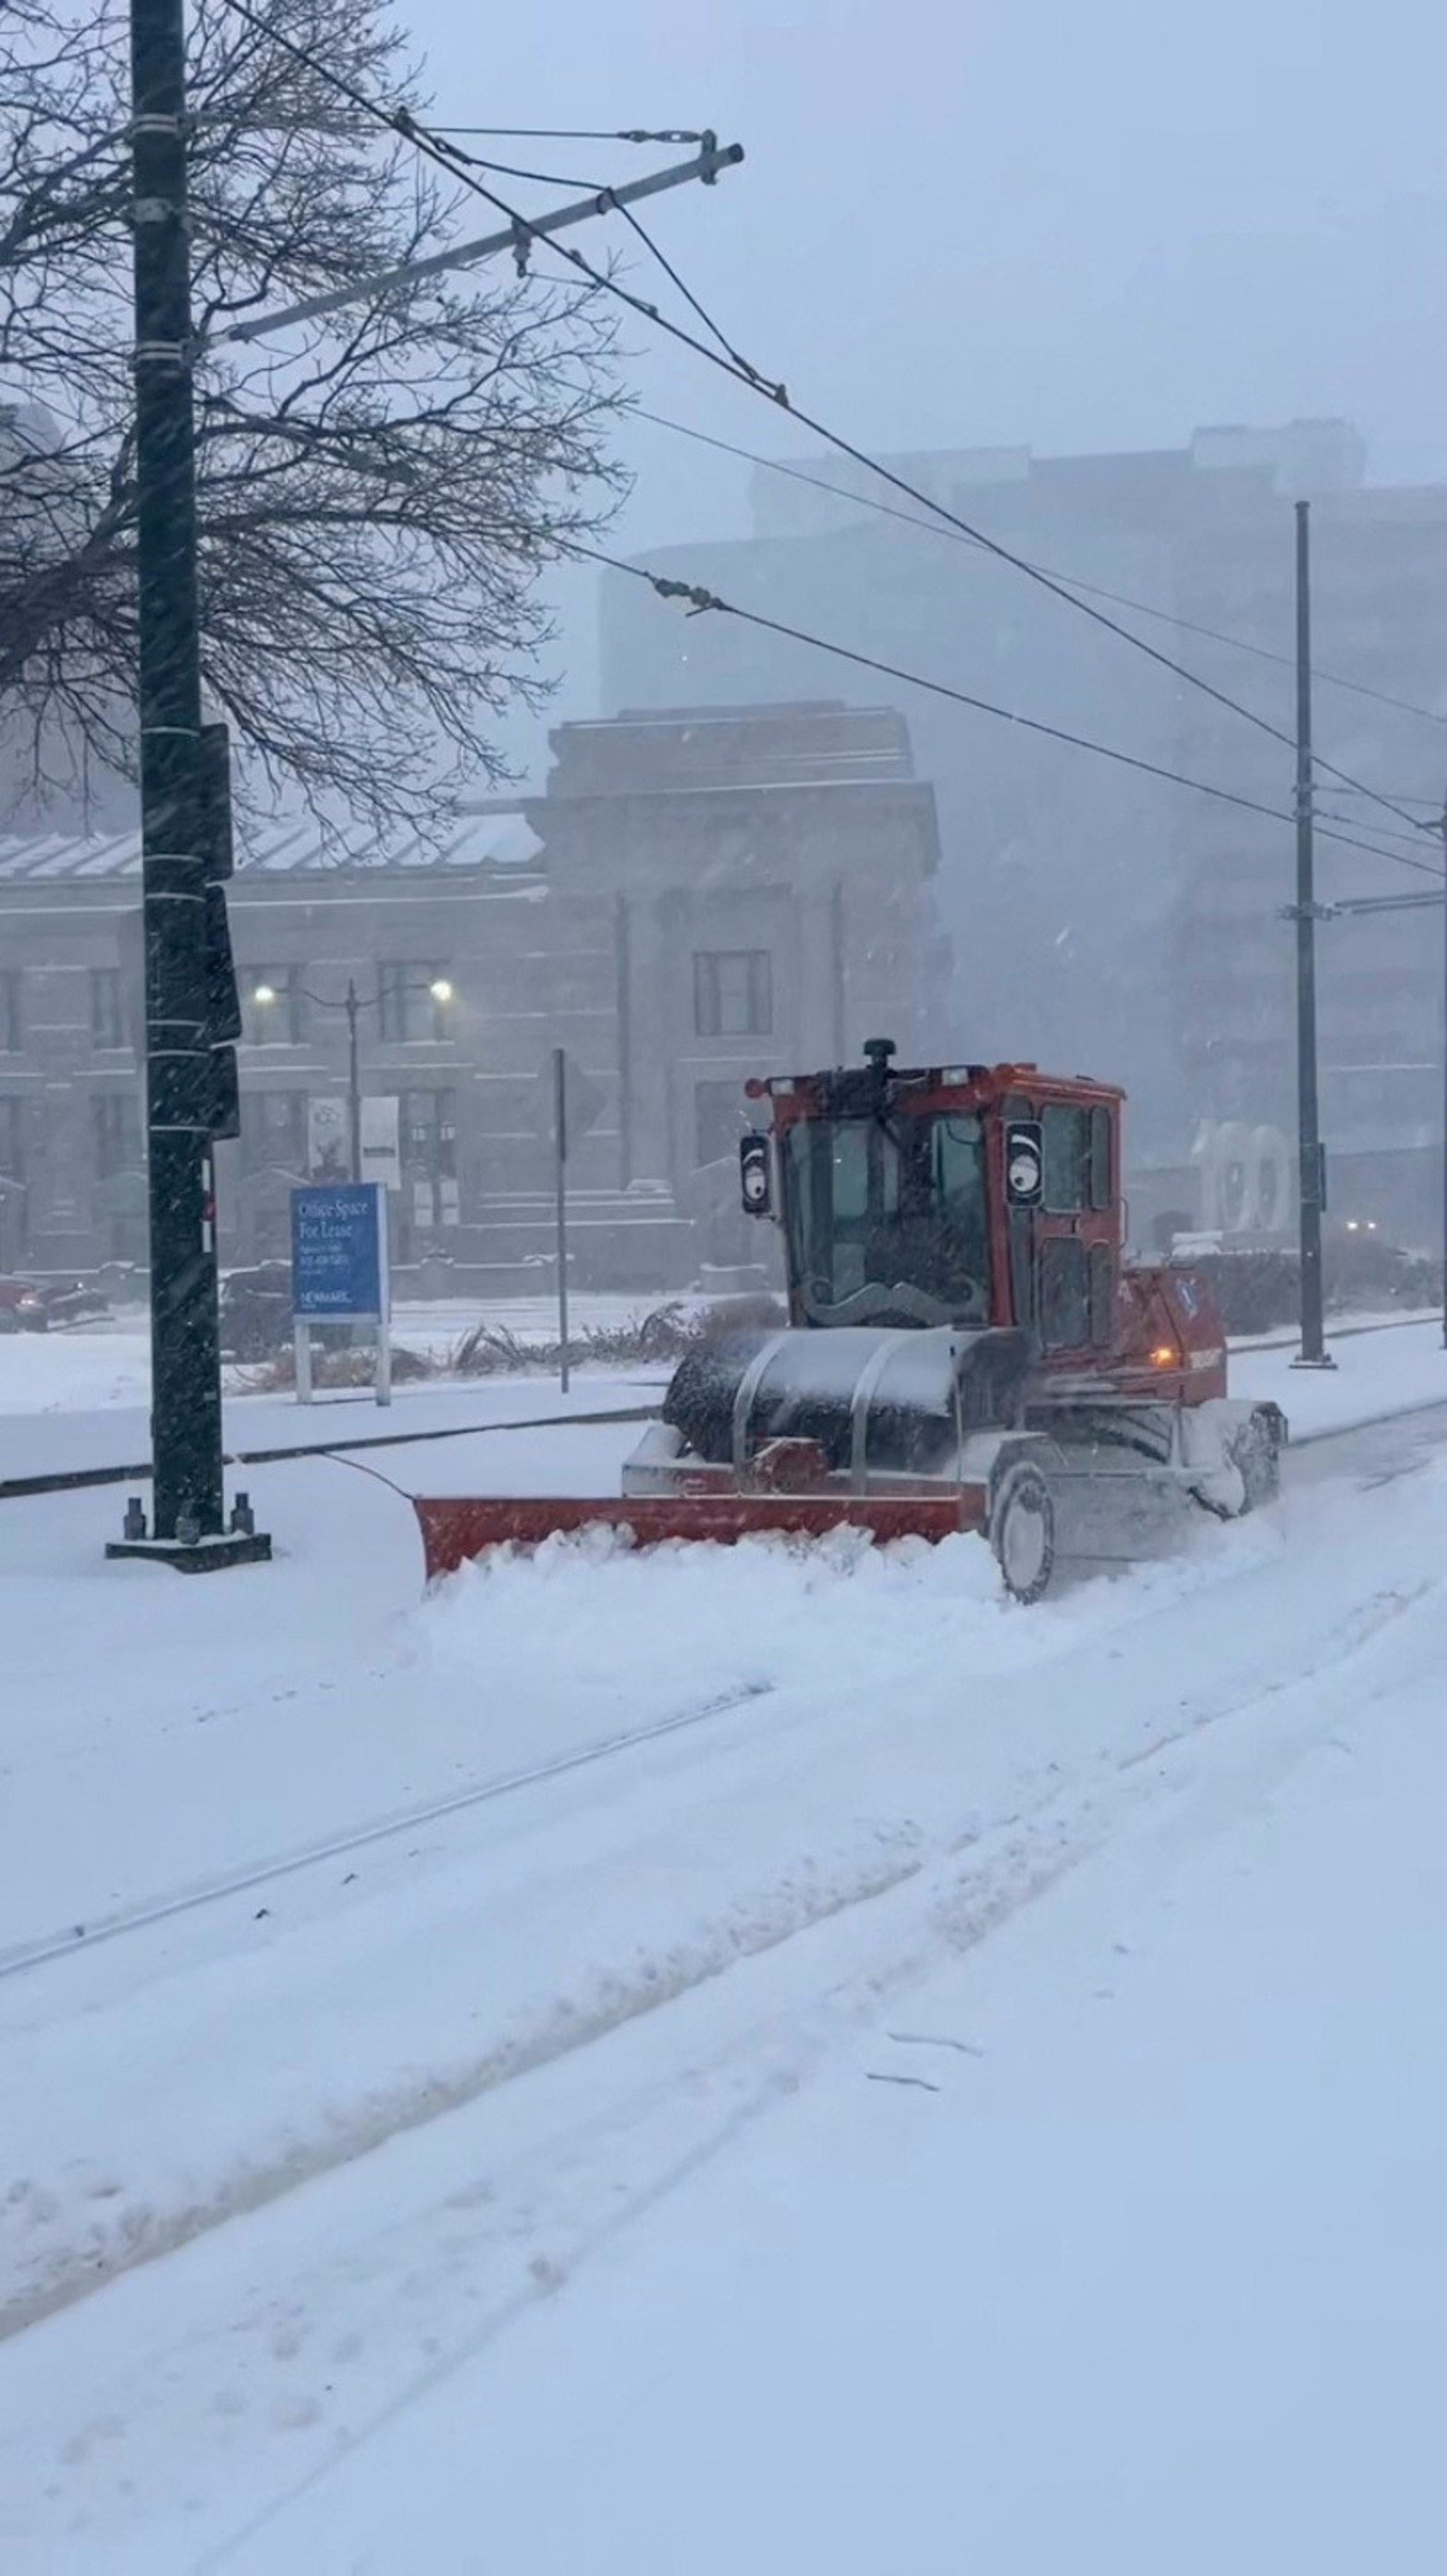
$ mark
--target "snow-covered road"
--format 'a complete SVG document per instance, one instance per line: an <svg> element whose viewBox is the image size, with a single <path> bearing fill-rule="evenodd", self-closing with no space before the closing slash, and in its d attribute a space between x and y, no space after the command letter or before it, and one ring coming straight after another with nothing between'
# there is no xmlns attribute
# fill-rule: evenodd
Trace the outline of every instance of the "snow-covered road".
<svg viewBox="0 0 1447 2576"><path fill-rule="evenodd" d="M834 2576L1040 2576L1066 2566L1092 2576L1268 2576L1427 2568L1438 2557L1447 2081L1438 2004L1447 1957L1440 1823L1447 1783L1441 1679L1447 1627L1439 1592L1268 1713L1257 1705L1220 1724L1210 1755L1177 1762L1090 1862L1010 1886L988 1931L972 1866L943 1869L932 1888L936 1973L880 1996L795 2093L784 2083L702 2167L581 2249L561 2243L529 2300L434 2369L418 2393L211 2562L245 2572L507 2567L535 2576L731 2576L817 2569Z"/></svg>
<svg viewBox="0 0 1447 2576"><path fill-rule="evenodd" d="M1103 2269L1169 2362L1121 2380L1116 2430L1179 2386L1192 2442L1230 2444L1247 2419L1194 2358L1222 2329L1194 2101L1217 2070L1210 2115L1245 2234L1285 2223L1278 2133L1258 2174L1245 2130L1255 2065L1319 1954L1311 2028L1332 2023L1338 1918L1382 1911L1377 1959L1429 1892L1366 1836L1351 1859L1351 1905L1300 1855L1264 1943L1237 1937L1235 1837L1271 1836L1296 1791L1375 1761L1378 1717L1408 1769L1429 1762L1447 1631L1447 1486L1427 1419L1303 1453L1280 1514L1026 1615L1001 1605L980 1543L800 1563L780 1549L557 1557L470 1573L420 1606L403 1501L329 1461L257 1473L284 1559L256 1581L158 1586L151 1568L86 1572L96 1496L9 1507L2 1565L24 1694L4 1737L3 1947L682 1713L687 1729L0 1982L6 2076L0 2562L9 2570L498 2568L533 2576L816 2567L838 2576L1054 2566L1040 2514L1078 2486L1102 2566L1258 2564L1240 2549L1189 2559L1201 2519L1183 2452L1155 2483L1181 2517L1171 2547L1085 2435L1122 2360L1112 2306L1090 2323ZM497 1482L610 1482L619 1431L575 1429L485 1443ZM1204 2251L1167 2315L1155 2236L1178 2203ZM1262 2016L1233 2092L1221 2019L1247 1960ZM1302 2359L1319 2375L1321 2321L1308 2302Z"/></svg>

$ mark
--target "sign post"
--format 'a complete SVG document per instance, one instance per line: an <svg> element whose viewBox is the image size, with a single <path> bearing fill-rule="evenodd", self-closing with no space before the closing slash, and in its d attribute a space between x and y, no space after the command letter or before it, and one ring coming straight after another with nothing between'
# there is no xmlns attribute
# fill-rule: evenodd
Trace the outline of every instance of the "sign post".
<svg viewBox="0 0 1447 2576"><path fill-rule="evenodd" d="M566 1395L570 1386L568 1338L566 1166L567 1156L567 1057L563 1047L553 1049L553 1122L555 1158L557 1291L559 1316L560 1358L560 1389Z"/></svg>
<svg viewBox="0 0 1447 2576"><path fill-rule="evenodd" d="M372 1322L377 1330L375 1397L380 1406L391 1401L390 1294L385 1187L374 1182L302 1186L292 1190L292 1295L298 1401L312 1400L310 1328L314 1322Z"/></svg>
<svg viewBox="0 0 1447 2576"><path fill-rule="evenodd" d="M560 1380L563 1392L569 1390L567 1264L568 1260L566 1170L570 1134L580 1136L589 1132L597 1123L608 1101L603 1083L571 1060L563 1047L554 1047L535 1077L535 1114L538 1136L550 1147L554 1164L555 1238L561 1355Z"/></svg>

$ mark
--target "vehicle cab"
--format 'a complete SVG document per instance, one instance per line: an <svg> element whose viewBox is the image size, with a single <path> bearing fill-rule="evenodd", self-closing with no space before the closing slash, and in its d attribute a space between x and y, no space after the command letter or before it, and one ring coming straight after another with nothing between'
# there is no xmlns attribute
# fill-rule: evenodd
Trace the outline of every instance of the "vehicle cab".
<svg viewBox="0 0 1447 2576"><path fill-rule="evenodd" d="M1114 1333L1121 1258L1120 1091L1092 1081L1043 1075L1032 1064L895 1069L887 1041L873 1041L864 1067L750 1083L751 1096L771 1103L772 1134L743 1140L744 1204L754 1213L776 1213L784 1234L790 1320L811 1327L874 1324L1020 1329L1044 1362L1078 1366L1109 1347Z"/></svg>

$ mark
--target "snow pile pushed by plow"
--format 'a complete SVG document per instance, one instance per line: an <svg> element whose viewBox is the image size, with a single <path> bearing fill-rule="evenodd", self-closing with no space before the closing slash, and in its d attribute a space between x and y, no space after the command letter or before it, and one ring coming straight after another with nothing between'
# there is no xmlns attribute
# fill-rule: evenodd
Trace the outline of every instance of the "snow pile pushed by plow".
<svg viewBox="0 0 1447 2576"><path fill-rule="evenodd" d="M587 1691L602 1689L639 1710L652 1705L655 1674L672 1691L706 1676L723 1688L743 1682L778 1684L875 1664L897 1671L913 1620L926 1613L945 1623L959 1645L1010 1661L1051 1650L1048 1638L1031 1647L1012 1605L1002 1599L995 1563L981 1538L961 1535L936 1544L909 1537L880 1548L861 1530L843 1526L818 1536L752 1535L732 1547L678 1539L638 1548L626 1527L594 1523L517 1550L504 1545L461 1567L425 1603L419 1628L431 1655L463 1664L499 1654L504 1670L537 1668L541 1640Z"/></svg>

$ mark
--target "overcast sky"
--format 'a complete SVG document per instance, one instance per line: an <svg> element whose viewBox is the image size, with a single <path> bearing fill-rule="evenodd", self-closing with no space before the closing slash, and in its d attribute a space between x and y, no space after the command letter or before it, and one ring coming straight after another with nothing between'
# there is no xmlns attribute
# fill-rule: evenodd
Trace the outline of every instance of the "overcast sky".
<svg viewBox="0 0 1447 2576"><path fill-rule="evenodd" d="M1447 178L1443 154L1447 19L1439 0L1201 0L728 0L555 0L539 9L479 10L475 0L404 0L402 13L428 55L438 121L567 126L712 125L749 154L714 190L685 189L647 210L658 239L746 354L868 447L1028 444L1042 452L1181 444L1197 423L1345 413L1368 435L1373 480L1447 476ZM620 530L626 546L742 531L744 470L642 425L625 442L639 484ZM801 434L696 360L656 351L639 321L633 378L644 401L719 434L788 455L808 450ZM496 143L475 147L590 180L630 174L650 157L625 147ZM570 712L590 712L586 593L567 597ZM596 249L619 225L588 229Z"/></svg>

